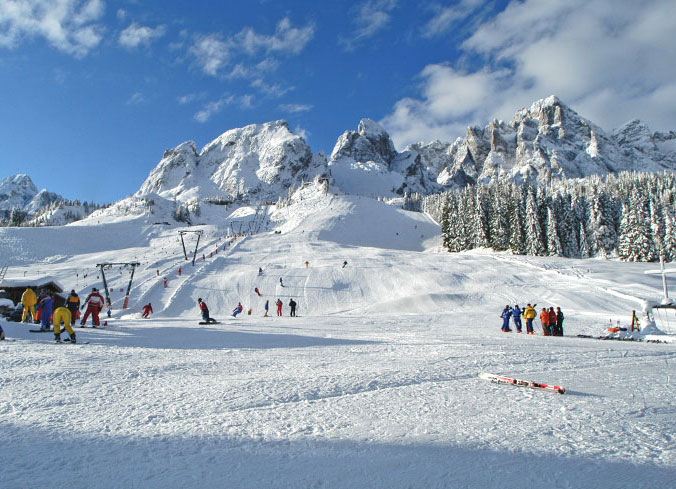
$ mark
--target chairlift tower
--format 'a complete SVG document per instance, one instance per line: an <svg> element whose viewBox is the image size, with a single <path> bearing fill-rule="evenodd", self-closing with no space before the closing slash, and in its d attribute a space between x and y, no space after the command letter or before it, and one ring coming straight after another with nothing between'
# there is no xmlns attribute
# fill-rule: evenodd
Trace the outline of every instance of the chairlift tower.
<svg viewBox="0 0 676 489"><path fill-rule="evenodd" d="M663 256L660 256L660 270L650 270L643 272L646 274L662 274L663 293L664 295L659 305L653 305L652 309L658 313L653 315L658 319L660 324L659 329L668 334L676 334L676 321L672 327L672 323L669 320L669 315L671 311L676 312L676 302L668 296L668 292L667 279L666 275L669 273L676 273L676 269L665 269Z"/></svg>
<svg viewBox="0 0 676 489"><path fill-rule="evenodd" d="M203 230L179 230L178 232L180 236L183 249L184 253L185 260L188 260L187 254L185 246L184 237L185 234L193 233L197 234L197 239L193 255L192 264L194 266L200 239L203 233Z"/></svg>
<svg viewBox="0 0 676 489"><path fill-rule="evenodd" d="M123 309L127 309L128 305L130 292L134 275L135 269L137 266L141 266L139 262L122 262L120 263L101 263L96 266L100 268L100 270L104 286L106 302L109 308L111 308L111 301L107 282L105 274L105 270L116 266L131 267L130 279L127 288L123 305Z"/></svg>

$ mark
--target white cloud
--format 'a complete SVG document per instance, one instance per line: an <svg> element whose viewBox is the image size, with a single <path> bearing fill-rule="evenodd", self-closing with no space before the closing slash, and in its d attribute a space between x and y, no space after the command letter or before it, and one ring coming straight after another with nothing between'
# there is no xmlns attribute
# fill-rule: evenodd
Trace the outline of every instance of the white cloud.
<svg viewBox="0 0 676 489"><path fill-rule="evenodd" d="M199 93L192 93L177 97L177 101L180 105L184 105L198 100L203 99L207 96L206 95L203 91Z"/></svg>
<svg viewBox="0 0 676 489"><path fill-rule="evenodd" d="M131 49L137 48L141 45L149 45L154 40L161 38L165 33L166 29L164 25L158 26L154 29L146 26L142 26L135 23L132 23L120 33L118 41L120 45L126 48Z"/></svg>
<svg viewBox="0 0 676 489"><path fill-rule="evenodd" d="M278 98L291 91L296 88L291 86L287 87L283 87L278 84L270 84L266 83L263 79L259 78L251 81L251 86L258 89L266 95L266 96L274 98Z"/></svg>
<svg viewBox="0 0 676 489"><path fill-rule="evenodd" d="M137 105L142 103L145 102L145 98L141 92L136 92L127 100L126 104L129 105Z"/></svg>
<svg viewBox="0 0 676 489"><path fill-rule="evenodd" d="M244 110L253 107L255 99L253 95L246 94L238 96L230 95L226 95L217 100L206 103L201 110L194 115L194 119L202 123L207 122L211 117L220 112L228 105L237 105Z"/></svg>
<svg viewBox="0 0 676 489"><path fill-rule="evenodd" d="M128 15L126 10L122 9L118 9L116 15L118 19L118 20L122 21L126 20L127 16Z"/></svg>
<svg viewBox="0 0 676 489"><path fill-rule="evenodd" d="M105 5L102 0L1 0L0 5L0 46L14 48L25 38L43 38L51 45L59 50L79 58L84 57L101 42L104 30L103 25L96 22L103 16Z"/></svg>
<svg viewBox="0 0 676 489"><path fill-rule="evenodd" d="M306 112L312 110L313 105L305 104L281 104L279 107L282 111L290 113L297 113Z"/></svg>
<svg viewBox="0 0 676 489"><path fill-rule="evenodd" d="M243 62L237 63L229 76L240 77L251 77L250 73L259 74L263 71L276 68L279 63L269 55L298 55L314 36L315 28L312 23L300 28L293 27L289 18L284 18L277 24L274 35L266 35L257 33L253 28L246 28L234 35L226 38L219 34L210 34L203 36L199 36L188 51L195 57L196 63L204 73L213 76L222 75L224 68L228 66L232 59L242 57L247 59L263 55L263 59L250 66Z"/></svg>
<svg viewBox="0 0 676 489"><path fill-rule="evenodd" d="M494 117L510 119L516 110L553 93L584 116L610 130L633 118L640 117L656 129L676 129L676 62L676 44L673 35L676 30L676 3L671 0L644 0L639 6L632 0L569 0L565 2L534 0L511 2L506 9L490 20L481 23L471 37L462 44L462 63L483 64L479 69L461 70L446 64L429 65L420 74L419 96L400 99L382 121L399 147L411 142L439 137L449 140L461 135L468 124L484 124Z"/></svg>
<svg viewBox="0 0 676 489"><path fill-rule="evenodd" d="M479 8L484 5L484 0L463 0L450 6L443 7L439 5L435 5L431 7L435 14L425 25L422 33L423 37L435 37L444 34L457 26L460 22L465 21L470 14Z"/></svg>
<svg viewBox="0 0 676 489"><path fill-rule="evenodd" d="M397 0L368 0L357 7L357 14L354 21L355 25L355 29L349 36L339 39L339 43L349 50L354 49L357 43L373 36L378 32L385 28L389 23L391 18L390 12L397 6Z"/></svg>

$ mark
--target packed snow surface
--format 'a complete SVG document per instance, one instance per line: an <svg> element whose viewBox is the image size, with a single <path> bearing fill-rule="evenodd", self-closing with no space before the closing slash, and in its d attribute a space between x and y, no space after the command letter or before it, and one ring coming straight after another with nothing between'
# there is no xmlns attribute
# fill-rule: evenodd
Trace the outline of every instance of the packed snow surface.
<svg viewBox="0 0 676 489"><path fill-rule="evenodd" d="M439 227L423 214L409 213L366 198L300 194L296 202L279 209L240 208L222 219L204 220L213 223L191 228L204 230L194 267L183 256L177 226L154 226L139 218L42 229L0 229L0 254L10 266L8 276L15 282L25 275L51 275L84 298L92 286L102 287L95 263L139 261L128 310L121 310L129 269L108 270L114 312L102 329L75 329L79 345L53 344L53 335L28 333L29 325L1 322L9 341L0 342L0 488L9 489L32 487L69 488L264 488L670 488L676 479L676 391L673 383L676 345L582 339L577 334L601 335L611 319L625 325L645 299L661 296L661 281L643 272L655 265L598 260L523 257L481 250L453 255L439 250ZM564 337L544 337L501 333L499 315L505 304L560 306L565 314ZM565 395L491 383L476 377L483 371L566 387ZM256 234L231 240L232 225L255 221L267 224ZM220 324L200 327L196 298L203 298ZM148 320L140 318L140 307L150 301L155 311ZM298 318L288 317L290 298L299 303ZM246 310L235 319L229 314L240 300ZM283 317L275 317L275 299L283 300ZM270 317L263 317L264 301L270 300ZM195 246L186 235L188 251Z"/></svg>

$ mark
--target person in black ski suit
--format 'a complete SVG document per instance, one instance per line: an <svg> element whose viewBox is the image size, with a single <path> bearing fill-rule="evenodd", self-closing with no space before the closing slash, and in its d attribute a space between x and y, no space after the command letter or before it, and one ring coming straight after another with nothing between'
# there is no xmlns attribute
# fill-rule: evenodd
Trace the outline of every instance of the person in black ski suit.
<svg viewBox="0 0 676 489"><path fill-rule="evenodd" d="M296 315L296 308L297 304L292 298L289 303L290 311L290 315L291 317L295 317Z"/></svg>
<svg viewBox="0 0 676 489"><path fill-rule="evenodd" d="M509 322L512 315L512 311L509 305L506 305L500 317L503 319L502 332L510 332L511 330L509 327Z"/></svg>
<svg viewBox="0 0 676 489"><path fill-rule="evenodd" d="M563 328L562 324L564 319L564 316L559 306L556 309L556 322L553 335L556 336L563 336Z"/></svg>

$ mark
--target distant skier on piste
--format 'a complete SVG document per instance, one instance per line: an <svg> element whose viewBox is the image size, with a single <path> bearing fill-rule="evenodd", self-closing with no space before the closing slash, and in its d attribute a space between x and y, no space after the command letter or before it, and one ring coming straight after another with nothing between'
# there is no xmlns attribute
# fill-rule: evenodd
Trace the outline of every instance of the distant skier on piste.
<svg viewBox="0 0 676 489"><path fill-rule="evenodd" d="M259 277L260 276L264 275L263 274L263 270L260 266L258 272Z"/></svg>
<svg viewBox="0 0 676 489"><path fill-rule="evenodd" d="M296 315L296 308L297 304L292 298L289 303L290 311L290 315L291 317L295 317Z"/></svg>
<svg viewBox="0 0 676 489"><path fill-rule="evenodd" d="M268 317L269 305L269 300L266 300L264 307L265 311L264 317Z"/></svg>
<svg viewBox="0 0 676 489"><path fill-rule="evenodd" d="M511 330L509 327L509 323L511 315L512 315L512 311L509 305L506 305L502 312L501 316L499 316L503 319L503 323L502 328L501 327L502 332L510 332Z"/></svg>
<svg viewBox="0 0 676 489"><path fill-rule="evenodd" d="M149 314L153 313L153 311L151 303L149 303L144 306L143 307L143 312L142 317L144 318L148 318L149 316Z"/></svg>
<svg viewBox="0 0 676 489"><path fill-rule="evenodd" d="M240 313L242 312L243 308L243 307L240 301L233 311L232 316L235 317Z"/></svg>
<svg viewBox="0 0 676 489"><path fill-rule="evenodd" d="M283 304L281 300L278 298L276 301L277 311L276 309L277 316L282 316L282 308Z"/></svg>
<svg viewBox="0 0 676 489"><path fill-rule="evenodd" d="M260 298L261 294L258 288L256 287L254 290L256 294L257 294Z"/></svg>
<svg viewBox="0 0 676 489"><path fill-rule="evenodd" d="M283 286L284 288L283 279L281 276L279 279L279 283L282 288Z"/></svg>
<svg viewBox="0 0 676 489"><path fill-rule="evenodd" d="M345 260L342 265L342 268L345 268L348 264L347 260L346 262Z"/></svg>
<svg viewBox="0 0 676 489"><path fill-rule="evenodd" d="M216 323L217 321L214 319L210 317L209 310L207 304L200 298L198 298L198 304L202 315L202 319L204 324Z"/></svg>

